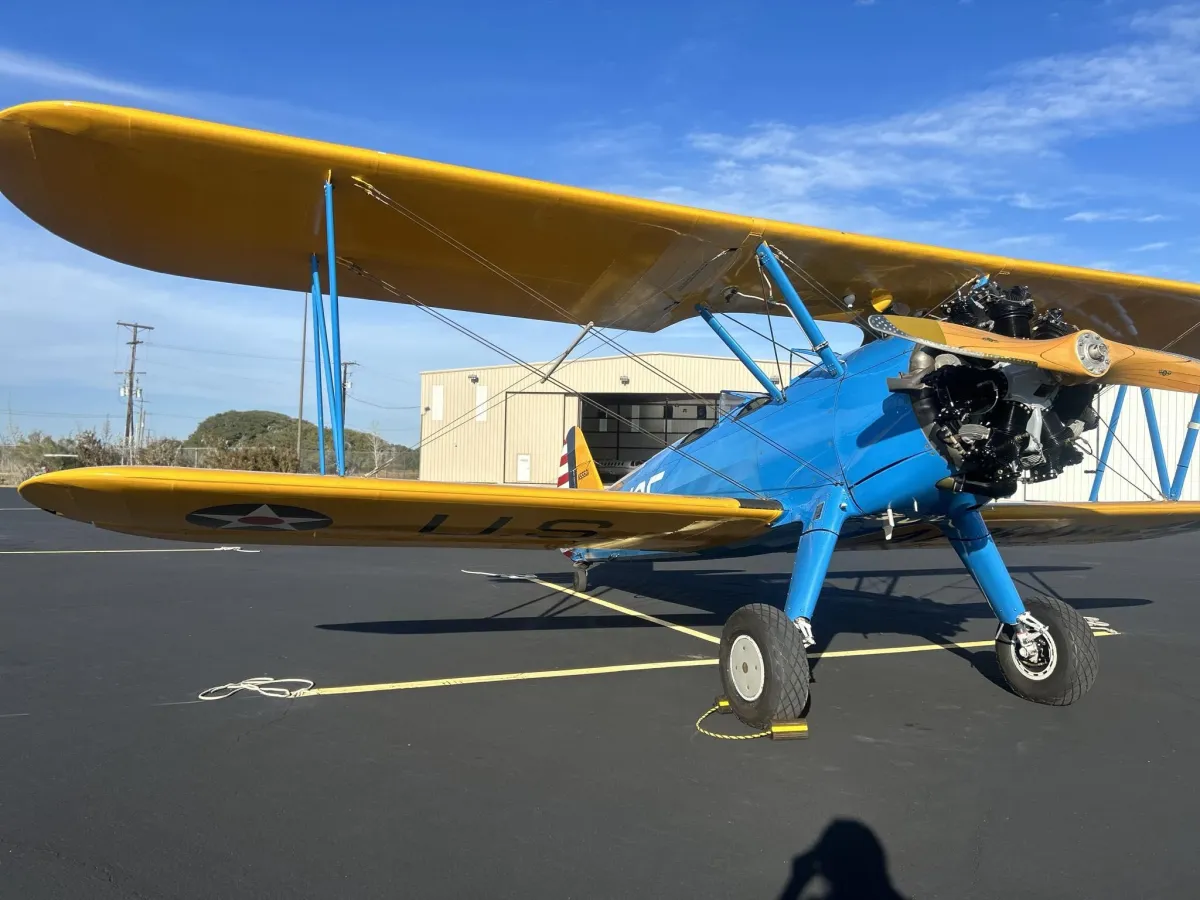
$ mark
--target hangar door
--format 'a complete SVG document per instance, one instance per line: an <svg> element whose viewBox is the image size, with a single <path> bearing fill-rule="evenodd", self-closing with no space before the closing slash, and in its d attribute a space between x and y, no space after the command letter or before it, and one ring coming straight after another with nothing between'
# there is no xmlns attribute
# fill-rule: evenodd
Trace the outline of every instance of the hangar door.
<svg viewBox="0 0 1200 900"><path fill-rule="evenodd" d="M504 446L504 482L517 484L556 485L564 438L568 427L577 423L578 397L559 393L511 392L506 396Z"/></svg>
<svg viewBox="0 0 1200 900"><path fill-rule="evenodd" d="M713 424L717 417L716 396L702 395L700 403L695 396L620 394L613 395L591 394L588 399L594 402L582 407L580 424L603 482L608 485L634 470L668 445L696 430Z"/></svg>

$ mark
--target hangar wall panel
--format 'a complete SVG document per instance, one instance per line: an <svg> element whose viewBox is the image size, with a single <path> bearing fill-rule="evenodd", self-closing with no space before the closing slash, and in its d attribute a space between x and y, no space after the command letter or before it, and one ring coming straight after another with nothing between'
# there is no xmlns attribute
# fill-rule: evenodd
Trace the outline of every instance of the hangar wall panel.
<svg viewBox="0 0 1200 900"><path fill-rule="evenodd" d="M504 478L505 483L527 483L539 485L556 485L559 468L568 404L577 402L576 398L560 393L510 393L504 406L505 423Z"/></svg>
<svg viewBox="0 0 1200 900"><path fill-rule="evenodd" d="M577 358L564 363L546 383L519 364L421 372L421 440L420 479L441 481L495 483L517 478L516 461L511 446L515 440L529 443L535 435L539 450L529 459L531 483L543 483L540 459L548 454L553 457L553 475L546 483L555 484L563 436L568 428L581 422L581 394L658 394L685 398L692 392L713 396L723 390L758 391L762 389L737 359L667 353L639 354L640 363L625 356ZM519 400L516 410L506 409L516 396L557 395L555 410ZM782 376L785 382L803 373L809 366L802 358L781 359ZM760 362L767 373L779 377L774 360Z"/></svg>
<svg viewBox="0 0 1200 900"><path fill-rule="evenodd" d="M1162 500L1154 456L1140 389L1130 388L1127 393L1099 496L1100 502ZM1168 480L1173 480L1195 399L1194 395L1165 391L1152 391L1168 472ZM1070 469L1053 482L1024 486L1023 499L1050 501L1088 501L1098 460L1086 454L1084 463ZM1117 394L1117 387L1107 387L1099 395L1097 407L1102 420L1096 431L1084 435L1098 457L1108 431ZM1194 455L1180 499L1200 501L1200 468Z"/></svg>

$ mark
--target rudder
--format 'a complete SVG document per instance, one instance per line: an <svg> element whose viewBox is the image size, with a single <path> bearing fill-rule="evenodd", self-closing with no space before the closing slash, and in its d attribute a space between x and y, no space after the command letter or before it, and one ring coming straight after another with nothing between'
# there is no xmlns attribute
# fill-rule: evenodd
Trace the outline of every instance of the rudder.
<svg viewBox="0 0 1200 900"><path fill-rule="evenodd" d="M581 429L577 426L572 426L568 431L564 440L557 486L563 488L594 490L602 490L603 486L594 461Z"/></svg>

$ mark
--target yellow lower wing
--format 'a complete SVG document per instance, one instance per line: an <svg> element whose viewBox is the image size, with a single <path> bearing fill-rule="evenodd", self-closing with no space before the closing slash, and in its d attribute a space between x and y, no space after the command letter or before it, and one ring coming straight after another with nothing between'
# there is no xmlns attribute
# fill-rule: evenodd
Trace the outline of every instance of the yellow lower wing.
<svg viewBox="0 0 1200 900"><path fill-rule="evenodd" d="M99 467L61 471L36 477L20 485L21 496L41 508L106 529L151 537L212 543L388 546L399 545L479 546L502 548L631 548L661 550L694 550L736 542L763 533L780 513L780 506L770 501L489 485L476 485L158 467Z"/></svg>

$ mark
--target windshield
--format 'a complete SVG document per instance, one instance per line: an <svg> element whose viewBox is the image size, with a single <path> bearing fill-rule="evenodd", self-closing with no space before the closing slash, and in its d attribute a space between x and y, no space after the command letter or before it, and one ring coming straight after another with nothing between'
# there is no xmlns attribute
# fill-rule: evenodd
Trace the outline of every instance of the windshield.
<svg viewBox="0 0 1200 900"><path fill-rule="evenodd" d="M724 390L720 393L718 401L718 418L722 418L730 414L750 400L760 398L769 398L766 393Z"/></svg>

